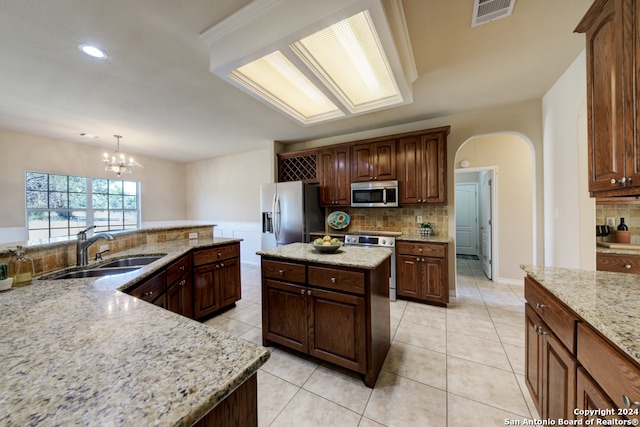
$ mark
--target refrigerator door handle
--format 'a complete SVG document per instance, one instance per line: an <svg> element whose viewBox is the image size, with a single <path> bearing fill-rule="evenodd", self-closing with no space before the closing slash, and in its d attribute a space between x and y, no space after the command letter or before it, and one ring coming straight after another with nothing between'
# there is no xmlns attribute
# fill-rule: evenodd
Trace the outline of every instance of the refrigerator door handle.
<svg viewBox="0 0 640 427"><path fill-rule="evenodd" d="M281 221L280 212L280 205L279 196L276 192L273 199L273 228L276 240L276 246L279 242L280 228L280 219Z"/></svg>

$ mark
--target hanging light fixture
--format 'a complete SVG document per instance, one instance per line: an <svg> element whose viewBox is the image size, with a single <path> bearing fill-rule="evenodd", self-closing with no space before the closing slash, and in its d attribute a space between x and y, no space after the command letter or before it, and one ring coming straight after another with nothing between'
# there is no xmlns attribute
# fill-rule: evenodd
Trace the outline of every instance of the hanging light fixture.
<svg viewBox="0 0 640 427"><path fill-rule="evenodd" d="M103 161L105 166L105 170L115 172L119 178L122 174L131 174L133 166L143 167L140 163L136 162L132 157L127 158L126 154L120 149L120 139L123 137L119 135L113 135L117 140L117 147L115 151L110 154L106 152L103 155Z"/></svg>

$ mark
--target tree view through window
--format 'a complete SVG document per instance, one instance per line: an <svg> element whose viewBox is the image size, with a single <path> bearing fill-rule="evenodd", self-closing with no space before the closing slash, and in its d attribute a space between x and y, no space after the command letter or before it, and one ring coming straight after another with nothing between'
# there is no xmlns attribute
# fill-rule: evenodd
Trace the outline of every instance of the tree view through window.
<svg viewBox="0 0 640 427"><path fill-rule="evenodd" d="M26 195L27 223L30 240L57 237L71 236L92 225L96 225L96 232L137 228L139 223L139 193L138 182L115 179L94 178L34 172L26 172Z"/></svg>

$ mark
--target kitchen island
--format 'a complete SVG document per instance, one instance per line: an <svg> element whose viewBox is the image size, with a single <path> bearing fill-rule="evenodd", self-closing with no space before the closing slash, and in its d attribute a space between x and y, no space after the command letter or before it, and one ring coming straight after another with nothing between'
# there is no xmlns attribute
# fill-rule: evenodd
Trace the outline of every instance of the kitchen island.
<svg viewBox="0 0 640 427"><path fill-rule="evenodd" d="M599 409L610 411L605 418L637 423L640 418L640 318L639 304L640 276L632 274L545 267L521 266L525 272L526 354L525 380L542 418L584 419L589 418L583 411ZM603 425L637 425L616 423Z"/></svg>
<svg viewBox="0 0 640 427"><path fill-rule="evenodd" d="M362 375L365 383L369 388L374 386L390 346L390 314L389 297L390 251L383 249L341 246L336 253L320 253L311 244L294 243L272 249L257 252L261 257L262 285L263 345L277 344L354 371Z"/></svg>
<svg viewBox="0 0 640 427"><path fill-rule="evenodd" d="M133 272L105 277L62 280L34 280L32 285L0 293L0 352L3 364L0 374L0 425L84 425L89 426L124 425L190 426L231 402L236 405L239 390L248 395L247 407L256 412L255 373L269 358L268 350L131 296L123 292L196 249L209 248L240 241L216 237L145 244L111 255L114 259L129 255L166 254L158 260Z"/></svg>

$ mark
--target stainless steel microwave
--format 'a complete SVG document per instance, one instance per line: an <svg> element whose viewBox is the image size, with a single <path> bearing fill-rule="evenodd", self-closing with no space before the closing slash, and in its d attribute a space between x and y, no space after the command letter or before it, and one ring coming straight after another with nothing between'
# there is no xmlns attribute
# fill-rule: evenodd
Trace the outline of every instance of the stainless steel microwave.
<svg viewBox="0 0 640 427"><path fill-rule="evenodd" d="M398 207L398 181L371 181L369 182L359 182L351 183L351 207Z"/></svg>

